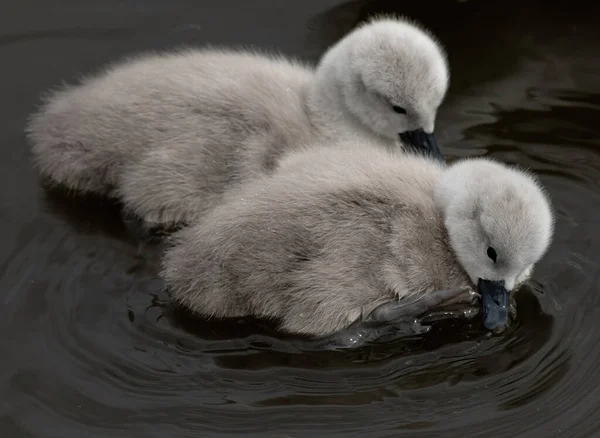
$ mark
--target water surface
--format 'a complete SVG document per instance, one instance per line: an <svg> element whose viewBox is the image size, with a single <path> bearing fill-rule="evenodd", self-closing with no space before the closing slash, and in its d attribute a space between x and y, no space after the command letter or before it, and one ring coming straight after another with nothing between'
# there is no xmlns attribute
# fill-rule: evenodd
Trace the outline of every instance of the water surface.
<svg viewBox="0 0 600 438"><path fill-rule="evenodd" d="M0 296L0 435L6 437L366 437L591 437L600 435L600 308L598 256L600 249L600 41L597 24L600 8L576 1L555 4L535 0L482 1L305 1L78 0L25 0L0 6L1 113ZM156 277L157 253L154 246L140 243L123 226L118 208L105 201L45 192L33 170L22 130L42 91L95 70L107 62L135 52L192 44L257 45L311 60L364 19L380 12L405 13L428 25L447 47L452 69L452 87L438 118L438 140L449 159L465 156L488 156L534 169L548 189L557 212L557 230L553 246L536 271L534 280L516 295L518 319L503 336L489 337L458 323L439 323L426 335L346 352L305 352L261 322L248 321L221 323L198 321L169 307L169 297Z"/></svg>

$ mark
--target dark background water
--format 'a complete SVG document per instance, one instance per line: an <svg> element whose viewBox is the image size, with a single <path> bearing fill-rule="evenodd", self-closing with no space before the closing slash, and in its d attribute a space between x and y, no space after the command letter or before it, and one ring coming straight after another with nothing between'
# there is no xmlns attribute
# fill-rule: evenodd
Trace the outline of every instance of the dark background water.
<svg viewBox="0 0 600 438"><path fill-rule="evenodd" d="M591 437L600 436L600 303L598 270L600 194L600 57L599 8L580 2L510 1L421 1L140 0L20 0L0 5L0 185L0 437L147 437L238 436L257 437ZM537 269L534 281L517 294L518 320L504 336L488 337L457 325L436 326L428 335L347 352L327 353L302 351L258 322L218 323L196 321L169 308L169 297L156 278L157 248L139 244L122 224L117 207L99 200L81 200L43 190L32 167L23 132L24 122L45 89L88 73L117 58L137 51L203 43L268 47L312 61L365 17L382 12L402 12L432 28L449 51L453 83L436 125L440 143L448 157L486 155L533 168L548 188L558 214L555 244Z"/></svg>

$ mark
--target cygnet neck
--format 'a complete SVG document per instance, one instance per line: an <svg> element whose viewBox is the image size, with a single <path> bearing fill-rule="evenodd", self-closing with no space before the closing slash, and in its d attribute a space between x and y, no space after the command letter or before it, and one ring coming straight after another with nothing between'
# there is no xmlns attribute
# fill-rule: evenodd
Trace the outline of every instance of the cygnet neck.
<svg viewBox="0 0 600 438"><path fill-rule="evenodd" d="M434 202L437 210L445 221L451 213L451 210L455 210L457 206L464 205L465 199L468 193L466 189L469 185L470 177L470 168L465 169L464 172L457 172L455 168L451 166L448 168L444 168L441 172L438 180L435 186L434 193Z"/></svg>
<svg viewBox="0 0 600 438"><path fill-rule="evenodd" d="M342 93L342 78L351 76L338 70L342 68L350 68L348 49L348 42L343 40L327 52L323 57L317 67L314 80L308 85L306 100L307 112L312 124L326 136L333 140L348 136L362 136L370 140L377 139L387 144L391 143L389 139L378 135L366 126L347 109Z"/></svg>

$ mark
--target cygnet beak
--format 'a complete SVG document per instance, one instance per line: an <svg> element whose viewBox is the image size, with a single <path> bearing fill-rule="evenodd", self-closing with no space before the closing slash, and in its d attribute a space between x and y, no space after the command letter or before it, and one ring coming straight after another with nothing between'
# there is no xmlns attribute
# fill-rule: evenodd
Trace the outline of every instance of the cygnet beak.
<svg viewBox="0 0 600 438"><path fill-rule="evenodd" d="M504 281L492 281L479 279L478 286L478 291L481 296L483 315L483 322L485 327L489 330L496 332L501 332L508 326L509 320L509 312L510 292L504 287Z"/></svg>
<svg viewBox="0 0 600 438"><path fill-rule="evenodd" d="M421 127L419 129L398 134L402 143L409 147L411 147L418 153L423 153L441 161L445 161L444 158L439 149L434 133L426 133Z"/></svg>

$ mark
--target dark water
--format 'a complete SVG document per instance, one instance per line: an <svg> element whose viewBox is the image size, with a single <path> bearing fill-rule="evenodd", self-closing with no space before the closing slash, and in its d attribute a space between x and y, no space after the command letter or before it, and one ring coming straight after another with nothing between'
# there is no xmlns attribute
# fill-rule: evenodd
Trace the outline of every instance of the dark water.
<svg viewBox="0 0 600 438"><path fill-rule="evenodd" d="M599 8L575 1L552 4L540 1L360 1L196 0L24 0L0 5L0 134L0 181L2 188L0 215L0 437L185 437L229 436L264 437L600 437L600 307L598 257L600 246L600 57ZM452 69L452 87L439 117L438 136L447 156L487 155L533 168L547 185L558 214L557 232L551 251L538 267L534 281L516 295L518 319L506 334L491 338L456 324L437 326L427 335L347 352L305 352L257 321L221 324L196 321L169 308L169 298L156 278L156 248L139 244L123 225L116 207L98 200L78 200L42 190L30 161L23 134L24 121L45 89L89 72L118 57L135 51L205 43L267 46L311 60L363 19L379 12L401 12L417 18L434 31L448 48Z"/></svg>

